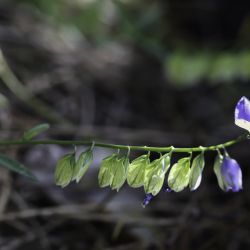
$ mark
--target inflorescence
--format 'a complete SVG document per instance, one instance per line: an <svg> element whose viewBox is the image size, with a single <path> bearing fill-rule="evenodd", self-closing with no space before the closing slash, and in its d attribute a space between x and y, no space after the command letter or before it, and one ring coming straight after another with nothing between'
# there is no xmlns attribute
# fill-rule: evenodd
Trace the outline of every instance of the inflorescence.
<svg viewBox="0 0 250 250"><path fill-rule="evenodd" d="M63 188L73 181L78 183L86 173L93 160L93 151L95 147L103 147L115 149L119 151L103 159L99 170L98 179L100 187L109 187L113 190L118 190L127 182L130 187L135 188L143 187L146 194L146 196L141 205L146 206L162 189L168 192L179 192L188 186L192 192L197 189L201 182L203 170L205 166L205 159L204 155L206 151L216 151L217 153L213 168L220 188L224 191L230 191L237 192L242 189L242 171L237 161L231 158L226 150L226 148L249 138L250 126L250 102L246 97L242 97L237 104L235 110L235 124L240 127L247 130L247 134L241 136L234 140L213 146L206 147L180 148L176 148L172 146L164 147L130 146L81 141L51 140L34 140L35 137L49 128L49 124L43 124L36 126L25 132L22 138L18 140L10 140L0 141L0 146L23 145L55 144L60 145L89 145L88 149L80 154L76 159L76 150L63 156L57 163L55 171L55 183ZM30 178L35 179L35 177L30 170L18 162L5 156L0 154L0 165ZM147 152L130 162L129 155L131 150L138 150ZM172 153L188 153L188 155L178 160L175 164L171 165ZM156 152L160 154L160 158L150 161L150 152ZM166 174L168 174L167 183L167 187L163 188L165 180ZM127 150L127 154L123 155L124 150ZM196 153L195 157L192 153Z"/></svg>

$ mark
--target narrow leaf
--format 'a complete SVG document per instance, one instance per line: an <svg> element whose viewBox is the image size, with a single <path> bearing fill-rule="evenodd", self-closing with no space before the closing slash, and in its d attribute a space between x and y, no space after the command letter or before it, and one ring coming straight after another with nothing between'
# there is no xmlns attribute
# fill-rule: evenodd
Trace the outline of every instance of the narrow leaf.
<svg viewBox="0 0 250 250"><path fill-rule="evenodd" d="M55 179L56 185L63 187L67 186L71 181L73 176L75 164L75 154L68 154L64 156L57 162L55 173Z"/></svg>
<svg viewBox="0 0 250 250"><path fill-rule="evenodd" d="M145 193L152 193L153 196L157 195L160 191L163 185L165 177L165 175L170 166L170 156L171 155L167 154L158 159L157 159L151 163L151 164L146 167L144 177L144 187Z"/></svg>
<svg viewBox="0 0 250 250"><path fill-rule="evenodd" d="M131 162L128 167L127 180L128 183L131 187L136 188L143 186L144 180L144 175L146 167L148 166L150 162L149 157L148 155L142 155Z"/></svg>
<svg viewBox="0 0 250 250"><path fill-rule="evenodd" d="M187 186L189 182L190 170L190 157L186 157L181 159L176 163L174 164L170 171L168 178L168 184L170 188L176 192L180 192L181 191Z"/></svg>
<svg viewBox="0 0 250 250"><path fill-rule="evenodd" d="M228 191L227 190L224 184L223 177L221 174L221 168L223 160L223 156L220 154L219 153L216 157L214 164L213 170L214 170L215 175L216 175L219 187L224 191Z"/></svg>
<svg viewBox="0 0 250 250"><path fill-rule="evenodd" d="M194 158L191 168L190 173L189 186L191 191L192 191L196 190L199 186L201 182L202 176L202 172L204 168L205 164L204 155L204 153L202 153L198 155Z"/></svg>
<svg viewBox="0 0 250 250"><path fill-rule="evenodd" d="M76 162L74 169L74 171L73 175L72 180L76 180L77 184L84 175L90 166L93 160L93 154L92 150L88 150L86 151L81 153L77 161Z"/></svg>
<svg viewBox="0 0 250 250"><path fill-rule="evenodd" d="M19 174L29 178L33 180L37 180L35 176L33 175L31 171L22 164L15 160L8 157L4 155L0 154L0 166L4 167Z"/></svg>
<svg viewBox="0 0 250 250"><path fill-rule="evenodd" d="M34 138L36 136L49 129L50 125L46 123L42 124L41 124L34 127L30 129L25 132L24 131L23 138L25 140L30 140Z"/></svg>

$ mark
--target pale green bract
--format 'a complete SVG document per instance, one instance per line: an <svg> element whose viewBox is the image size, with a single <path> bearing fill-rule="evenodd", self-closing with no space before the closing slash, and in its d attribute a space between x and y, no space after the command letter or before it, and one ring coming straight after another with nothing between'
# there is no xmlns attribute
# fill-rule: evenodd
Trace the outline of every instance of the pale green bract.
<svg viewBox="0 0 250 250"><path fill-rule="evenodd" d="M111 172L113 167L113 163L115 159L118 156L115 154L112 155L107 157L102 160L101 166L99 171L98 178L99 186L103 188L104 187L106 187L110 185L112 180L112 176Z"/></svg>
<svg viewBox="0 0 250 250"><path fill-rule="evenodd" d="M99 171L98 178L99 183L100 187L105 187L110 185L111 189L115 189L118 191L124 183L127 177L127 169L129 164L129 160L128 157L123 156L123 157L117 154L113 154L103 160Z"/></svg>
<svg viewBox="0 0 250 250"><path fill-rule="evenodd" d="M171 189L176 192L180 192L181 191L186 187L187 187L189 183L190 169L190 157L186 157L181 159L176 163L174 164L170 171L168 178L168 184Z"/></svg>
<svg viewBox="0 0 250 250"><path fill-rule="evenodd" d="M224 191L226 191L226 188L224 184L223 178L221 174L221 168L223 161L223 157L219 152L218 155L217 155L215 160L213 169L215 174L216 175L219 187Z"/></svg>
<svg viewBox="0 0 250 250"><path fill-rule="evenodd" d="M84 175L90 166L93 161L93 154L92 150L89 149L81 153L77 161L76 162L74 169L73 176L72 175L72 180L74 180L78 183Z"/></svg>
<svg viewBox="0 0 250 250"><path fill-rule="evenodd" d="M129 164L129 160L128 157L124 156L120 158L118 157L116 158L113 164L113 168L111 173L112 175L112 181L110 185L112 190L116 189L118 192L126 180L127 176L127 169Z"/></svg>
<svg viewBox="0 0 250 250"><path fill-rule="evenodd" d="M56 185L63 187L66 187L71 181L73 176L75 164L75 154L68 154L64 156L57 162L55 173L55 181Z"/></svg>
<svg viewBox="0 0 250 250"><path fill-rule="evenodd" d="M142 155L131 162L128 167L127 180L128 183L130 187L137 188L143 186L144 180L144 176L145 170L150 163L149 156L150 155Z"/></svg>
<svg viewBox="0 0 250 250"><path fill-rule="evenodd" d="M165 177L165 175L170 166L170 156L171 155L167 154L155 160L146 167L144 175L144 187L145 193L150 193L155 196L159 193L163 185Z"/></svg>
<svg viewBox="0 0 250 250"><path fill-rule="evenodd" d="M202 153L196 156L193 160L190 172L189 185L190 190L192 191L196 190L199 186L201 182L202 176L202 172L204 168L205 164L204 156L204 152L202 152Z"/></svg>

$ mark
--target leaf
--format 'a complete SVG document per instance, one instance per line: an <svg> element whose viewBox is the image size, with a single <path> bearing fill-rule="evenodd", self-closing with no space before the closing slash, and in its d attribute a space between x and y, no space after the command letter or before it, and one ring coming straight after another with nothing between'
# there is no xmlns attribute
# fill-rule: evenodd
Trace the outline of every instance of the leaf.
<svg viewBox="0 0 250 250"><path fill-rule="evenodd" d="M192 164L190 172L189 185L191 191L192 191L196 190L199 186L201 182L202 176L202 172L204 168L205 164L204 155L203 151L202 153L196 156L193 161Z"/></svg>
<svg viewBox="0 0 250 250"><path fill-rule="evenodd" d="M15 160L8 157L4 155L0 154L0 164L1 166L6 168L19 174L29 178L35 181L38 179L33 175L31 171L22 164Z"/></svg>
<svg viewBox="0 0 250 250"><path fill-rule="evenodd" d="M57 162L55 173L55 179L56 185L63 187L67 186L71 181L73 176L75 164L75 154L68 154L64 156Z"/></svg>
<svg viewBox="0 0 250 250"><path fill-rule="evenodd" d="M30 129L25 132L24 131L23 138L25 140L30 140L34 138L36 136L49 129L50 125L46 123L42 124L41 124L34 127Z"/></svg>
<svg viewBox="0 0 250 250"><path fill-rule="evenodd" d="M215 160L213 169L215 174L216 175L219 187L224 191L228 191L227 190L224 184L223 178L221 174L221 168L223 160L223 156L219 153L216 158Z"/></svg>
<svg viewBox="0 0 250 250"><path fill-rule="evenodd" d="M165 175L170 166L170 156L171 155L167 154L156 160L146 167L144 177L144 187L145 193L152 193L153 196L157 195L160 191L163 185L165 177Z"/></svg>
<svg viewBox="0 0 250 250"><path fill-rule="evenodd" d="M84 175L90 166L93 160L93 153L90 149L86 151L81 153L77 161L76 162L74 169L74 171L73 175L72 180L76 180L77 184Z"/></svg>
<svg viewBox="0 0 250 250"><path fill-rule="evenodd" d="M150 164L149 156L147 155L142 155L131 162L128 167L127 180L128 183L131 187L136 188L143 186L144 180L144 175L146 167Z"/></svg>
<svg viewBox="0 0 250 250"><path fill-rule="evenodd" d="M121 158L117 157L114 159L111 171L110 170L112 177L113 175L112 181L110 185L112 190L116 189L118 192L126 180L127 176L127 169L129 164L129 160L127 156L126 158L125 156Z"/></svg>
<svg viewBox="0 0 250 250"><path fill-rule="evenodd" d="M174 164L170 171L168 178L168 184L170 188L176 192L180 192L181 191L187 186L189 182L190 170L190 157L186 157L181 159L176 163Z"/></svg>
<svg viewBox="0 0 250 250"><path fill-rule="evenodd" d="M113 177L112 171L113 163L115 159L117 156L117 154L114 154L102 160L101 166L99 171L98 178L99 185L100 187L104 187L108 186L112 183Z"/></svg>

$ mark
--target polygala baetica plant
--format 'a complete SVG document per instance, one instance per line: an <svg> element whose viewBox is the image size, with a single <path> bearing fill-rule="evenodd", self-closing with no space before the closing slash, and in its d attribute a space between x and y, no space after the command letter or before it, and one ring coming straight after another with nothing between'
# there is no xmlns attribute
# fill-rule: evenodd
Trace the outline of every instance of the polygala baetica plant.
<svg viewBox="0 0 250 250"><path fill-rule="evenodd" d="M249 138L250 126L250 102L246 97L242 97L238 102L235 109L235 124L248 132L233 140L220 144L212 146L204 146L185 148L175 148L174 146L160 147L117 145L91 141L77 140L39 140L35 139L39 134L49 129L49 124L41 124L34 127L25 132L22 137L16 140L8 140L0 141L0 146L23 145L38 145L42 144L71 145L75 149L58 160L55 171L55 182L57 186L65 187L74 181L78 183L86 173L90 166L93 160L93 152L95 147L111 148L118 151L102 160L98 176L99 187L109 187L113 190L119 190L127 182L130 187L135 188L143 187L146 194L146 196L141 205L145 206L162 190L169 192L179 192L188 187L191 191L195 191L200 185L202 178L202 173L205 166L205 152L210 151L217 152L213 168L220 188L224 191L230 191L237 192L242 189L242 171L237 161L231 158L226 150L226 148ZM36 181L36 178L28 168L5 155L0 154L0 166L7 168ZM187 153L185 157L181 158L175 163L171 165L171 158L174 153ZM134 150L145 152L137 158L130 162L130 152ZM83 145L88 146L87 150L80 153L79 158L76 157L76 149L77 145ZM160 155L158 159L151 161L150 156L150 152L156 152ZM163 188L167 175L167 185Z"/></svg>

